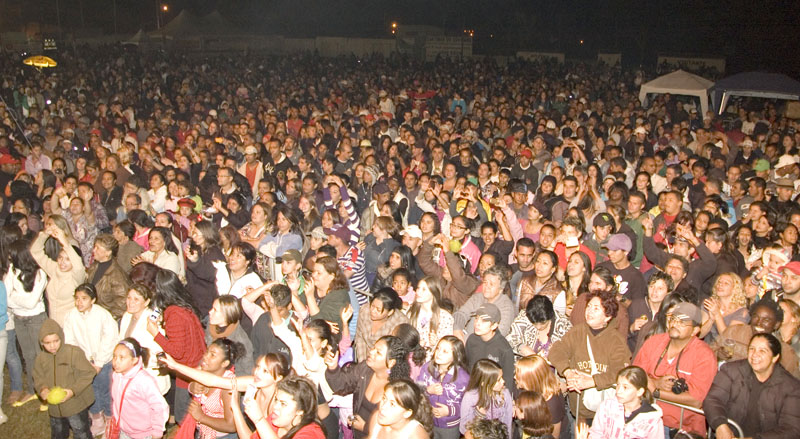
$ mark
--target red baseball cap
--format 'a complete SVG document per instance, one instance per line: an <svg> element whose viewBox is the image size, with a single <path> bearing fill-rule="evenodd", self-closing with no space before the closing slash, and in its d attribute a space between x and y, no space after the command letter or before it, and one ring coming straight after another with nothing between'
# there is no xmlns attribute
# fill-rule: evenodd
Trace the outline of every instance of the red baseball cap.
<svg viewBox="0 0 800 439"><path fill-rule="evenodd" d="M800 275L800 261L791 261L785 265L780 268L780 272L786 269L788 269L791 271L796 275Z"/></svg>

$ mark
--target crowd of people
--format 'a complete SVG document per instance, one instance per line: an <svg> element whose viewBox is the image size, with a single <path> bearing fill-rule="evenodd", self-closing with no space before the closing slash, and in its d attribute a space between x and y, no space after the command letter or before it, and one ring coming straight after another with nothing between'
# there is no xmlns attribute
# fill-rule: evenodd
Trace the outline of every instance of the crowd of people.
<svg viewBox="0 0 800 439"><path fill-rule="evenodd" d="M21 70L16 54L1 57L0 205L0 376L7 365L11 410L0 414L0 423L16 421L15 407L38 403L49 416L52 438L159 438L174 424L179 438L348 439L672 438L705 437L800 438L800 206L797 202L800 132L775 101L744 100L727 119L699 112L694 102L668 95L655 96L645 108L636 95L647 74L594 65L478 61L423 64L403 57L322 59L315 56L191 58L165 54L138 54L113 46L65 53L54 71Z"/></svg>

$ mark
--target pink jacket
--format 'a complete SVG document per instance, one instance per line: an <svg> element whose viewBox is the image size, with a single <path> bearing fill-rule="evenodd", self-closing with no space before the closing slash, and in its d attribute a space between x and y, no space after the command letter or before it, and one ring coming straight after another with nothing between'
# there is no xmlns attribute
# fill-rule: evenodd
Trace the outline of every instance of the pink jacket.
<svg viewBox="0 0 800 439"><path fill-rule="evenodd" d="M169 415L169 408L166 401L160 392L155 378L142 368L141 358L139 363L124 374L113 372L111 388L113 418L119 419L120 430L134 439L142 439L147 437L158 438L163 436L165 425ZM120 418L120 406L123 390L129 381L131 382L125 393Z"/></svg>
<svg viewBox="0 0 800 439"><path fill-rule="evenodd" d="M616 396L603 401L595 414L590 431L590 439L664 439L664 430L661 411L657 404L652 405L654 410L638 414L629 422L625 424L625 413L623 405L617 401Z"/></svg>

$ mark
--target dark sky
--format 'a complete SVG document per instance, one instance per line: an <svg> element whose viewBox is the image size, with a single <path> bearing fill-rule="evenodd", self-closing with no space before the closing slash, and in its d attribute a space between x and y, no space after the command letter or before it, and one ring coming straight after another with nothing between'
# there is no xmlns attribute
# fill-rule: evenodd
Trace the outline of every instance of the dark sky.
<svg viewBox="0 0 800 439"><path fill-rule="evenodd" d="M755 69L780 71L798 76L800 72L800 57L794 55L800 31L800 1L760 1L744 0L712 1L688 0L407 0L175 0L158 2L154 0L59 0L62 26L66 29L85 27L101 28L106 32L114 31L113 4L117 5L117 27L121 33L132 33L141 27L154 29L157 4L169 4L166 22L185 7L200 15L216 9L242 27L258 33L300 36L389 36L389 23L395 19L399 24L426 24L439 26L455 32L468 28L475 30L474 48L477 53L511 54L520 49L562 51L573 57L591 58L598 51L622 52L625 64L653 63L657 53L722 55L727 58L730 72ZM55 23L55 0L0 0L0 9L12 5L21 10L23 21L47 21Z"/></svg>

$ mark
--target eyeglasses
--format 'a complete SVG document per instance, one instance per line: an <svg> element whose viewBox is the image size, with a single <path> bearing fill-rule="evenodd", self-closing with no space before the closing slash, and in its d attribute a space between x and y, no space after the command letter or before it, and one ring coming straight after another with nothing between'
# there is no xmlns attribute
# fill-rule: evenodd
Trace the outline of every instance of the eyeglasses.
<svg viewBox="0 0 800 439"><path fill-rule="evenodd" d="M667 318L667 323L674 326L679 327L686 327L691 325L693 321L689 320L684 320L681 318L674 315L668 315Z"/></svg>
<svg viewBox="0 0 800 439"><path fill-rule="evenodd" d="M451 228L455 228L463 230L466 230L466 227L463 225L459 223L451 223Z"/></svg>

